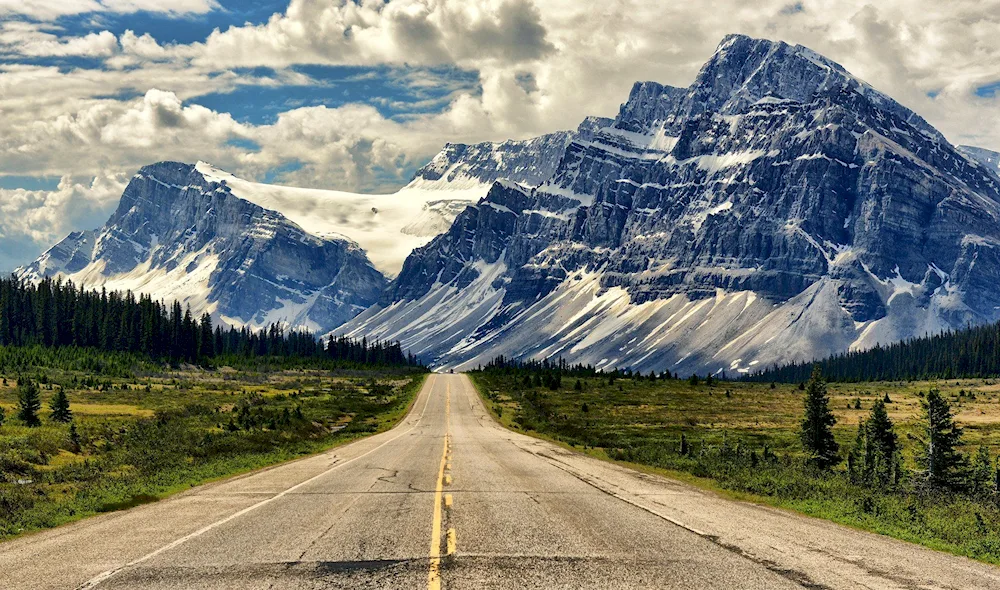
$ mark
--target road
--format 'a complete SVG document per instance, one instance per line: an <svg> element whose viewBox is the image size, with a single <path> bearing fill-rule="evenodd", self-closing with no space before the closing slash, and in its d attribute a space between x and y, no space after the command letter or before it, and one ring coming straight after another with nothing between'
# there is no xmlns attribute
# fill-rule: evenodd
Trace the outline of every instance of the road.
<svg viewBox="0 0 1000 590"><path fill-rule="evenodd" d="M724 499L686 485L603 462L501 428L490 417L465 375L431 375L405 420L392 430L316 456L198 488L160 502L105 515L0 544L0 588L198 589L203 588L274 589L297 588L665 588L704 589L867 588L871 589L1000 588L1000 569L905 543L773 509Z"/></svg>

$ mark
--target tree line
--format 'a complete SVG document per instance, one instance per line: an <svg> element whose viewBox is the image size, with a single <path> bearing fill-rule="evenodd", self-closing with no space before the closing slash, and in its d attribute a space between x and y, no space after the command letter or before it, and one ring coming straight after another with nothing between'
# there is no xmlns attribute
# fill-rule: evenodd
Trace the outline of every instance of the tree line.
<svg viewBox="0 0 1000 590"><path fill-rule="evenodd" d="M751 381L803 382L809 379L814 364L818 365L827 379L837 382L941 379L987 377L1000 375L1000 322L914 338L886 345L877 345L871 349L841 353L816 362L798 363L772 367L744 378Z"/></svg>
<svg viewBox="0 0 1000 590"><path fill-rule="evenodd" d="M599 376L607 378L612 381L619 379L648 379L654 381L660 379L679 379L678 375L669 371L656 372L652 370L647 376L630 368L615 368L610 370L598 369L592 365L579 363L571 364L561 357L554 359L546 358L541 360L533 359L520 359L499 355L485 365L478 366L476 370L503 375L552 375L561 377L590 378Z"/></svg>
<svg viewBox="0 0 1000 590"><path fill-rule="evenodd" d="M0 280L0 346L27 347L31 346L91 348L109 352L137 352L156 359L195 363L230 356L321 358L382 365L418 365L417 358L404 353L399 343L350 339L346 337L319 339L307 330L287 330L277 323L260 330L215 326L208 312L197 318L177 301L168 304L146 295L137 296L131 292L85 290L69 281L47 278L35 283L12 277Z"/></svg>

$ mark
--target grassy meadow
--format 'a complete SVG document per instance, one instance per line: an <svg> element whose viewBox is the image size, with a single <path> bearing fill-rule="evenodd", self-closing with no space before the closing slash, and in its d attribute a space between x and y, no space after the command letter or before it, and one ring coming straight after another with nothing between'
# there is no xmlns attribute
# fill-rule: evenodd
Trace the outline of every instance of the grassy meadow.
<svg viewBox="0 0 1000 590"><path fill-rule="evenodd" d="M900 443L905 474L901 483L891 489L880 489L851 480L845 460L828 472L807 465L799 438L804 409L804 392L796 384L725 382L691 384L688 380L609 379L605 376L582 378L564 376L556 389L524 381L526 372L482 371L471 375L495 417L507 427L553 440L602 458L621 461L670 475L743 499L770 504L994 563L1000 563L1000 502L994 489L992 470L989 491L932 489L920 484L918 457L925 434L921 403L928 390L937 388L951 405L957 424L964 428L961 450L971 458L985 445L994 467L1000 451L1000 381L977 379L918 382L828 383L830 406L837 420L833 430L843 457L853 447L860 419L866 419L876 399L884 400Z"/></svg>
<svg viewBox="0 0 1000 590"><path fill-rule="evenodd" d="M41 426L30 428L17 419L18 390L15 374L0 374L0 405L7 419L0 426L0 540L95 514L146 503L195 485L316 452L371 433L387 430L404 416L423 380L423 372L412 368L346 369L273 367L205 370L193 367L169 368L144 363L133 370L106 371L104 375L74 369L72 364L61 363L52 368L34 366L26 374L41 386ZM59 388L69 397L73 424L50 421L48 401Z"/></svg>

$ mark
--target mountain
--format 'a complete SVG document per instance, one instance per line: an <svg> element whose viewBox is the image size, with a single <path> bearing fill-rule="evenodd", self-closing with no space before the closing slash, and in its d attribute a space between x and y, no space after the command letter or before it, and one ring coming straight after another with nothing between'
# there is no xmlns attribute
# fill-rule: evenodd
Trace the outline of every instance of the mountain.
<svg viewBox="0 0 1000 590"><path fill-rule="evenodd" d="M259 327L277 322L321 332L330 331L377 301L387 282L386 276L396 275L409 252L445 231L464 208L486 194L491 183L502 177L525 183L538 183L550 177L574 133L560 132L529 140L469 145L450 144L399 191L381 196L263 184L243 180L201 161L195 165L166 162L143 167L125 189L117 210L100 230L74 232L17 273L27 280L60 275L83 287L128 290L168 301L179 300L198 314L207 311L226 324ZM581 126L582 134L601 121L596 119Z"/></svg>
<svg viewBox="0 0 1000 590"><path fill-rule="evenodd" d="M958 146L959 151L972 160L983 165L992 172L1000 177L1000 153L986 149L967 145Z"/></svg>
<svg viewBox="0 0 1000 590"><path fill-rule="evenodd" d="M393 194L361 194L330 190L308 189L248 182L203 163L197 167L207 178L226 183L236 195L268 209L278 211L307 231L318 236L344 237L357 243L380 271L389 276L396 276L409 253L448 229L458 213L485 195L494 181L502 178L525 184L536 184L550 177L570 140L576 133L558 132L528 140L466 144L449 144L425 166L418 170L409 184ZM595 122L581 126L583 134Z"/></svg>
<svg viewBox="0 0 1000 590"><path fill-rule="evenodd" d="M467 368L502 354L516 358L557 356L602 367L737 373L777 363L796 362L1000 318L1000 178L978 160L958 150L920 116L851 75L843 67L805 47L735 35L726 37L688 89L637 82L611 125L572 139L550 179L532 188L499 180L476 206L465 209L446 232L412 253L378 303L336 331L402 340L403 346L440 367Z"/></svg>
<svg viewBox="0 0 1000 590"><path fill-rule="evenodd" d="M282 215L235 196L228 185L203 174L199 166L164 161L141 169L130 181L115 212L102 229L73 233L19 273L25 278L34 279L49 276L63 276L82 286L149 294L166 301L179 300L198 314L206 311L231 324L261 326L277 321L321 331L339 325L376 300L387 282L356 244L346 240L312 235Z"/></svg>

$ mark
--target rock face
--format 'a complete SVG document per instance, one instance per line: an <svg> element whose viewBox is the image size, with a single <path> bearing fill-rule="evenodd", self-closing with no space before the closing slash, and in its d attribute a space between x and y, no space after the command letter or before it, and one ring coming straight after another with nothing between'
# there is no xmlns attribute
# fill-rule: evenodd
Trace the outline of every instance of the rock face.
<svg viewBox="0 0 1000 590"><path fill-rule="evenodd" d="M465 368L497 356L565 358L602 367L732 373L770 364L802 360L1000 318L1000 177L982 156L955 148L921 117L852 76L844 68L806 48L734 35L726 37L689 88L675 88L652 82L637 83L612 124L579 134L570 142L551 177L532 188L497 181L484 200L460 213L449 230L413 253L379 302L337 332L396 339L439 366Z"/></svg>
<svg viewBox="0 0 1000 590"><path fill-rule="evenodd" d="M486 142L475 144L448 143L430 162L417 171L414 180L409 186L431 187L439 185L453 187L469 184L489 185L498 180L508 180L528 186L535 186L550 179L553 175L566 148L573 139L589 139L595 130L610 125L612 121L606 118L592 117L584 121L575 132L566 131L553 133L527 140L510 140L502 142Z"/></svg>
<svg viewBox="0 0 1000 590"><path fill-rule="evenodd" d="M190 305L195 313L206 311L228 323L261 327L276 321L325 332L352 317L376 300L388 281L368 261L364 252L351 241L313 236L281 215L234 196L226 183L208 180L195 166L166 161L142 168L125 189L117 210L102 229L73 233L19 273L29 279L59 275L81 285L146 293L165 300L178 300Z"/></svg>
<svg viewBox="0 0 1000 590"><path fill-rule="evenodd" d="M992 172L1000 177L1000 153L982 148L972 146L962 145L957 149L971 159L983 165Z"/></svg>

